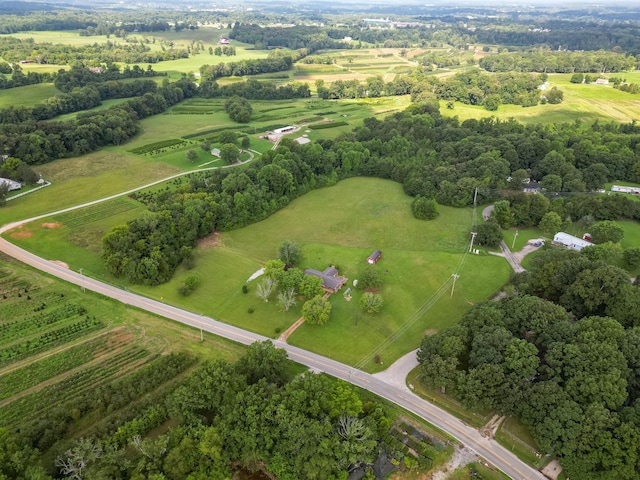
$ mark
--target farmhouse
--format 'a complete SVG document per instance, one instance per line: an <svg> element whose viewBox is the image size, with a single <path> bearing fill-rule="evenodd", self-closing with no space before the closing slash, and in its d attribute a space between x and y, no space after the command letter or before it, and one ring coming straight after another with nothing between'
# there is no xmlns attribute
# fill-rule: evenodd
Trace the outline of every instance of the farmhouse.
<svg viewBox="0 0 640 480"><path fill-rule="evenodd" d="M0 176L0 186L7 186L9 192L10 191L17 190L21 188L23 186L18 182L14 181L10 179L2 178Z"/></svg>
<svg viewBox="0 0 640 480"><path fill-rule="evenodd" d="M322 272L314 269L305 269L304 274L316 276L322 279L323 283L323 288L329 292L336 293L347 281L347 277L339 276L337 268L331 265Z"/></svg>
<svg viewBox="0 0 640 480"><path fill-rule="evenodd" d="M527 185L524 186L523 191L525 193L539 193L540 189L540 187L539 183L534 181L530 181Z"/></svg>
<svg viewBox="0 0 640 480"><path fill-rule="evenodd" d="M221 37L218 43L222 45L228 45L230 44L230 40L229 39L225 37Z"/></svg>
<svg viewBox="0 0 640 480"><path fill-rule="evenodd" d="M292 132L296 130L296 128L297 127L289 125L291 126L287 126L280 128L274 130L273 133L277 135L280 135Z"/></svg>
<svg viewBox="0 0 640 480"><path fill-rule="evenodd" d="M554 235L553 243L560 245L572 250L579 251L586 247L593 245L593 243L583 239L574 236L563 232L559 232Z"/></svg>
<svg viewBox="0 0 640 480"><path fill-rule="evenodd" d="M372 265L377 263L380 259L382 255L381 251L379 250L375 250L367 259L367 263Z"/></svg>

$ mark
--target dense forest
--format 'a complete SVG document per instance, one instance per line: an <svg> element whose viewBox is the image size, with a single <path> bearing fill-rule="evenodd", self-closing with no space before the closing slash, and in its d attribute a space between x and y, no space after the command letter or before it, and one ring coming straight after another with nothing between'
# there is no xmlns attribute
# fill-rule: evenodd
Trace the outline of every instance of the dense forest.
<svg viewBox="0 0 640 480"><path fill-rule="evenodd" d="M534 258L530 271L514 276L506 299L477 306L465 315L461 323L434 336L424 337L419 353L421 377L425 383L460 399L468 406L484 406L504 415L514 415L530 427L542 452L558 455L568 476L587 480L606 479L636 479L640 433L638 403L640 392L638 348L640 344L640 291L637 285L631 284L627 272L587 253L550 249Z"/></svg>

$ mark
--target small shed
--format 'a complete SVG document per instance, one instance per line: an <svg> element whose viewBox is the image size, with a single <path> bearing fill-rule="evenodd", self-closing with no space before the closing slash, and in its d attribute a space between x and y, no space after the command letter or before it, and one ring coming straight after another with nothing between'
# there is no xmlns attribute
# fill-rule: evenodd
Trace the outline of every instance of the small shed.
<svg viewBox="0 0 640 480"><path fill-rule="evenodd" d="M211 155L218 157L222 156L221 155L221 150L218 148L213 148L211 151Z"/></svg>
<svg viewBox="0 0 640 480"><path fill-rule="evenodd" d="M378 263L382 255L381 251L379 250L375 250L367 259L367 263L372 265Z"/></svg>

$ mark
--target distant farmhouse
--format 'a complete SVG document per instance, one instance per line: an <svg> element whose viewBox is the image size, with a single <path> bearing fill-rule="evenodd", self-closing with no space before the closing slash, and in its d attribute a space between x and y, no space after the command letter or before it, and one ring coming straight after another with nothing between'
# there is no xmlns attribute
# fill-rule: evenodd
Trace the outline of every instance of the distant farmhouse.
<svg viewBox="0 0 640 480"><path fill-rule="evenodd" d="M230 44L230 40L228 38L224 37L223 37L219 40L218 44L224 45L228 45Z"/></svg>
<svg viewBox="0 0 640 480"><path fill-rule="evenodd" d="M0 177L0 186L5 186L9 189L7 190L10 191L21 189L22 187L21 183L14 181L10 179Z"/></svg>
<svg viewBox="0 0 640 480"><path fill-rule="evenodd" d="M380 250L375 250L367 259L367 263L372 265L378 263L378 262L381 258L382 254Z"/></svg>
<svg viewBox="0 0 640 480"><path fill-rule="evenodd" d="M580 251L584 248L593 245L593 243L583 239L574 236L563 232L559 232L554 235L553 243L575 251Z"/></svg>
<svg viewBox="0 0 640 480"><path fill-rule="evenodd" d="M636 187L622 186L612 185L611 190L611 191L615 192L624 193L636 194L636 195L640 194L640 188Z"/></svg>
<svg viewBox="0 0 640 480"><path fill-rule="evenodd" d="M337 268L331 265L322 272L314 269L305 269L304 272L305 274L315 276L321 278L323 282L323 288L332 293L336 293L347 281L347 277L339 276Z"/></svg>
<svg viewBox="0 0 640 480"><path fill-rule="evenodd" d="M523 191L525 193L539 193L540 191L540 187L539 183L534 181L530 181L527 185L524 186Z"/></svg>

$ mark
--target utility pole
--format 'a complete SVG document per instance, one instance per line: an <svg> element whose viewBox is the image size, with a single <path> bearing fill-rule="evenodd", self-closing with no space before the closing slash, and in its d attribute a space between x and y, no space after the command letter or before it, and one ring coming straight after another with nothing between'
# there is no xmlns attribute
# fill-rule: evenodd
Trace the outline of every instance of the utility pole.
<svg viewBox="0 0 640 480"><path fill-rule="evenodd" d="M203 335L203 330L201 327L200 332L201 342L205 341L204 340Z"/></svg>
<svg viewBox="0 0 640 480"><path fill-rule="evenodd" d="M514 249L517 236L518 236L518 230L516 230L512 244L512 250Z"/></svg>
<svg viewBox="0 0 640 480"><path fill-rule="evenodd" d="M452 298L454 291L456 281L459 276L459 274L452 274L453 280L452 287L451 291L450 298Z"/></svg>
<svg viewBox="0 0 640 480"><path fill-rule="evenodd" d="M477 232L471 232L472 237L469 249L469 253L471 253L473 248L473 245L475 237L477 234Z"/></svg>

